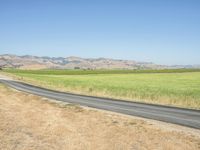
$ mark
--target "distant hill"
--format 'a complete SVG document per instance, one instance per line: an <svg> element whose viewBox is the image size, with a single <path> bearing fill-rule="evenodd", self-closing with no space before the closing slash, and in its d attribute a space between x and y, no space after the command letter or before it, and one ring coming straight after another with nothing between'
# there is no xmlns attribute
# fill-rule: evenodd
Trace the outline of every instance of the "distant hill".
<svg viewBox="0 0 200 150"><path fill-rule="evenodd" d="M200 68L200 66L169 66L159 65L149 62L138 62L131 60L109 59L111 58L90 58L70 57L42 57L27 55L21 56L6 54L4 55L0 55L0 67L5 67L23 69L54 69L52 68L59 69L155 69L176 68Z"/></svg>

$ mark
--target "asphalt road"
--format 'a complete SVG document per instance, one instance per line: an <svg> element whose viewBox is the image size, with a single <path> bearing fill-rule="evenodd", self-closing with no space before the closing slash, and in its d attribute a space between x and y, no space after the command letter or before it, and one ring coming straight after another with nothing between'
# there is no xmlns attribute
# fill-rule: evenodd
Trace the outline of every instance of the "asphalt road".
<svg viewBox="0 0 200 150"><path fill-rule="evenodd" d="M185 109L181 108L171 107L159 105L146 104L142 103L124 101L104 98L92 97L88 96L78 95L51 90L42 88L28 84L11 80L0 79L0 82L15 89L26 92L56 100L71 103L77 104L94 108L106 110L125 114L129 115L142 117L161 121L177 124L194 128L199 129L200 129L200 110Z"/></svg>

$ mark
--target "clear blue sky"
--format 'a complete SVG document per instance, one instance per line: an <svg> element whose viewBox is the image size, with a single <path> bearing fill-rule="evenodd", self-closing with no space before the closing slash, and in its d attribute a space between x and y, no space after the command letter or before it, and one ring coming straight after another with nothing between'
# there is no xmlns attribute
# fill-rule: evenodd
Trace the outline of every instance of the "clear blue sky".
<svg viewBox="0 0 200 150"><path fill-rule="evenodd" d="M61 56L101 57L128 59L142 61L148 61L160 64L200 64L200 0L90 0L25 0L0 0L0 54L8 53L20 55L27 54L41 56Z"/></svg>

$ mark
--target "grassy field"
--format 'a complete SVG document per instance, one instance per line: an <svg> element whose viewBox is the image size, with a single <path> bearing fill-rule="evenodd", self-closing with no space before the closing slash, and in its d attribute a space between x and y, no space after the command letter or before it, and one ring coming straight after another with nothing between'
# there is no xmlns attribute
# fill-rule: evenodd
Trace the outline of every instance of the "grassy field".
<svg viewBox="0 0 200 150"><path fill-rule="evenodd" d="M98 111L94 109L85 108L75 105L58 102L30 94L16 91L6 87L0 84L0 150L56 150L54 149L62 150L103 150L123 150L138 149L147 150L151 149L180 150L196 150L200 148L200 131L184 127L145 119L141 119L104 111Z"/></svg>
<svg viewBox="0 0 200 150"><path fill-rule="evenodd" d="M94 74L92 73L85 75L85 71L82 71L84 75L78 75L78 73L75 75L66 75L58 74L59 71L55 71L55 75L51 69L50 72L52 72L48 74L43 73L46 71L35 71L34 73L31 71L19 71L13 70L12 73L21 79L44 87L81 94L114 98L129 100L145 102L151 103L172 105L184 107L200 109L200 72L188 72L182 71L182 73L174 73L168 70L166 71L171 73L137 73L121 74L117 73L115 74L111 73L99 74L101 73ZM79 69L79 74L82 72ZM62 71L66 73L68 71Z"/></svg>
<svg viewBox="0 0 200 150"><path fill-rule="evenodd" d="M135 73L133 74L144 73L176 73L193 72L200 72L200 69L172 69L154 70L78 70L80 69L74 70L61 70L57 69L51 70L47 69L41 70L28 70L10 69L4 69L4 72L13 73L25 73L32 74L49 75L81 75L98 74L130 74Z"/></svg>

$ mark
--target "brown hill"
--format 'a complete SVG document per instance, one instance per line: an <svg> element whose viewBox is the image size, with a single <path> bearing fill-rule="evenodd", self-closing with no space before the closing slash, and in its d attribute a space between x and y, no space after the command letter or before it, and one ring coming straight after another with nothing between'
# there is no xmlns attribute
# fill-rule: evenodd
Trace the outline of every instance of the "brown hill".
<svg viewBox="0 0 200 150"><path fill-rule="evenodd" d="M61 57L42 57L27 55L23 56L19 56L15 55L6 54L4 55L0 55L0 66L2 67L6 67L22 69L50 69L54 68L61 69L72 69L76 68L85 69L157 69L166 68L166 66L157 65L152 63L144 62L138 62L130 60L109 59L107 58L90 58L70 57L65 57L67 58Z"/></svg>

